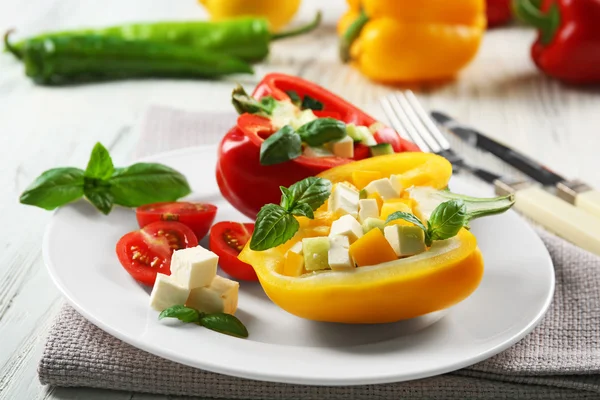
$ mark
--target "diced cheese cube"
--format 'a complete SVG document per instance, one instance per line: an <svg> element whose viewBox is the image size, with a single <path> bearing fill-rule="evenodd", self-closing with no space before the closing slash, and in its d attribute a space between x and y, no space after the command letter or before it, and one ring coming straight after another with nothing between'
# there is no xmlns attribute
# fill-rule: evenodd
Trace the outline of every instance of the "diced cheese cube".
<svg viewBox="0 0 600 400"><path fill-rule="evenodd" d="M315 237L311 238L306 238L302 240L303 246L303 252L306 270L310 271L323 270L329 268L328 259L328 251L330 247L329 239L326 237Z"/></svg>
<svg viewBox="0 0 600 400"><path fill-rule="evenodd" d="M421 228L414 226L391 225L384 228L384 234L386 239L393 249L397 256L402 257L415 255L424 252L426 249L424 241L424 233Z"/></svg>
<svg viewBox="0 0 600 400"><path fill-rule="evenodd" d="M363 236L363 232L362 227L356 219L350 215L345 215L333 222L330 231L329 237L334 237L340 235L347 236L349 240L349 243L353 243L361 237Z"/></svg>
<svg viewBox="0 0 600 400"><path fill-rule="evenodd" d="M175 305L184 305L190 293L190 289L180 286L173 278L173 277L158 273L150 296L150 307L158 311L162 311Z"/></svg>
<svg viewBox="0 0 600 400"><path fill-rule="evenodd" d="M189 307L194 308L201 312L210 313L216 313L220 312L230 314L234 314L237 308L238 301L239 283L222 277L217 275L208 287L199 287L192 290L189 295L185 304Z"/></svg>
<svg viewBox="0 0 600 400"><path fill-rule="evenodd" d="M339 157L346 158L354 158L354 143L353 139L349 136L345 136L344 138L338 141L332 143L331 147L334 155Z"/></svg>
<svg viewBox="0 0 600 400"><path fill-rule="evenodd" d="M300 241L296 243L287 251L293 252L297 254L303 254L303 248L302 241Z"/></svg>
<svg viewBox="0 0 600 400"><path fill-rule="evenodd" d="M278 129L282 128L283 126L292 124L293 120L294 122L299 109L294 104L289 101L279 101L271 114L271 124Z"/></svg>
<svg viewBox="0 0 600 400"><path fill-rule="evenodd" d="M405 189L406 189L402 183L402 180L400 175L391 175L389 179L391 184L393 188L396 192L398 196L400 196L404 190Z"/></svg>
<svg viewBox="0 0 600 400"><path fill-rule="evenodd" d="M388 178L383 178L370 182L365 188L368 194L377 193L380 195L383 200L386 200L394 198L399 197L399 193L395 190L392 184Z"/></svg>
<svg viewBox="0 0 600 400"><path fill-rule="evenodd" d="M350 214L353 218L358 218L359 198L359 192L356 190L345 185L337 184L334 188L333 193L330 197L328 204L328 210L337 214L338 215Z"/></svg>
<svg viewBox="0 0 600 400"><path fill-rule="evenodd" d="M359 202L359 220L362 224L367 218L375 218L379 217L379 207L377 201L374 199L360 199Z"/></svg>
<svg viewBox="0 0 600 400"><path fill-rule="evenodd" d="M349 253L349 249L350 243L347 236L339 235L330 238L330 248L328 252L328 260L330 268L335 271L343 270L347 270L355 268L355 266L351 258Z"/></svg>
<svg viewBox="0 0 600 400"><path fill-rule="evenodd" d="M333 153L328 150L324 148L318 147L314 147L306 146L304 150L303 154L308 157L312 157L316 158L321 157L333 157L334 155Z"/></svg>
<svg viewBox="0 0 600 400"><path fill-rule="evenodd" d="M290 249L286 254L285 258L283 271L283 275L288 276L296 277L302 275L304 268L305 263L303 254L294 252Z"/></svg>
<svg viewBox="0 0 600 400"><path fill-rule="evenodd" d="M171 261L171 275L181 286L193 289L210 285L216 275L218 259L216 254L200 246L178 250L173 253Z"/></svg>

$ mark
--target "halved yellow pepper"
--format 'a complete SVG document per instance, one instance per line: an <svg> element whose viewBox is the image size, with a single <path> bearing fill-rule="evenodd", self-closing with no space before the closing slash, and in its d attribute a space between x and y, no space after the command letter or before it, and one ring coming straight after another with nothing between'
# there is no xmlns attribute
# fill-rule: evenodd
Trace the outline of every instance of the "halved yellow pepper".
<svg viewBox="0 0 600 400"><path fill-rule="evenodd" d="M247 244L238 258L253 266L266 293L273 302L285 310L297 316L313 320L346 323L387 323L415 317L450 307L468 297L478 286L483 274L483 261L474 236L464 229L451 239L434 243L430 249L418 255L371 266L364 266L351 271L324 271L293 277L282 274L287 250L295 243L305 237L314 236L313 226L300 229L294 238L281 246L264 251L252 251ZM435 155L423 153L401 153L367 159L337 167L324 172L319 176L338 182L351 179L353 170L380 170L384 176L401 173L405 186L426 185L440 189L446 186L451 174L451 167L447 160Z"/></svg>

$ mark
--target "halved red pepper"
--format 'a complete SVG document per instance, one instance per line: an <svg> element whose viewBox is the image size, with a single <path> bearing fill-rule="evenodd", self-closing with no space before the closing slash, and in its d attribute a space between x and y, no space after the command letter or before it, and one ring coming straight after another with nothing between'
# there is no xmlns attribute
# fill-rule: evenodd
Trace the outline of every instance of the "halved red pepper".
<svg viewBox="0 0 600 400"><path fill-rule="evenodd" d="M309 176L313 176L333 167L354 161L350 159L335 157L323 157L315 158L302 156L284 163L268 166L261 165L259 161L260 147L265 138L275 133L276 129L268 118L246 113L239 116L237 123L223 138L219 147L216 177L222 195L238 210L253 219L263 205L269 203L278 203L281 197L280 186L288 186ZM270 95L277 100L291 100L285 91L295 91L301 98L307 95L321 102L324 106L322 111L314 111L318 117L330 117L359 126L369 126L376 122L374 118L338 96L315 84L301 78L277 73L266 75L253 92L253 97L257 99ZM386 127L379 131L374 136L378 143L391 143L396 152L411 151L419 151L417 146L403 139L394 131ZM369 147L355 143L355 159L369 158Z"/></svg>
<svg viewBox="0 0 600 400"><path fill-rule="evenodd" d="M537 66L547 75L571 84L600 83L600 1L596 0L513 0L513 7L516 15L525 22L539 29L539 36L531 50L532 57Z"/></svg>

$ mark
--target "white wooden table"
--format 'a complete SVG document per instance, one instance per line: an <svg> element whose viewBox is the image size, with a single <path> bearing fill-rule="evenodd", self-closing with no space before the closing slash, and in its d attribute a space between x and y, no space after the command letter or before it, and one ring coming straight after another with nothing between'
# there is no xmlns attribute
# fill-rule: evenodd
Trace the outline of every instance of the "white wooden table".
<svg viewBox="0 0 600 400"><path fill-rule="evenodd" d="M228 110L232 82L168 81L147 81L108 83L65 88L38 88L23 76L23 67L7 54L0 54L0 212L4 229L0 237L0 399L161 399L166 397L85 389L47 389L38 383L36 369L48 329L63 302L46 273L41 255L40 242L50 213L18 204L18 195L39 173L48 168L67 165L84 166L94 143L99 140L108 146L117 165L128 161L137 141L136 122L148 104L156 103L193 109ZM600 148L600 90L567 88L540 75L530 61L528 48L535 36L531 30L514 27L488 33L479 56L457 82L440 88L425 88L421 95L427 106L441 109L530 154L566 176L580 178L600 188L597 153ZM22 0L18 2L3 1L0 5L0 32L14 26L23 35L64 28L112 24L135 20L203 18L204 14L194 0L167 1L115 0L93 1L65 0ZM267 70L297 74L326 86L359 105L371 108L378 98L391 89L370 83L350 68L337 62L334 24L345 6L343 0L335 0L325 4L325 26L312 36L274 44L269 64L258 66L256 77L247 79L246 86L252 86ZM305 0L299 19L308 19L318 2ZM488 162L489 158L479 158L480 162Z"/></svg>

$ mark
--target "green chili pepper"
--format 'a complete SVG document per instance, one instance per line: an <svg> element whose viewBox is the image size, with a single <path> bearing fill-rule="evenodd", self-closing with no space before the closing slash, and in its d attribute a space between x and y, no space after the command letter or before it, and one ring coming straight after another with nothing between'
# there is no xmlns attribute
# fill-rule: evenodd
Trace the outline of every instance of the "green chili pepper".
<svg viewBox="0 0 600 400"><path fill-rule="evenodd" d="M94 29L77 30L43 34L31 39L54 39L73 36L111 36L128 40L140 40L183 45L203 50L224 54L250 62L262 61L269 54L269 45L271 41L299 35L312 31L320 24L322 13L318 12L312 22L291 31L273 34L269 30L268 20L264 18L253 18L249 17L232 19L218 22L197 21L191 22L172 22L138 23ZM13 44L14 49L21 50L28 40Z"/></svg>
<svg viewBox="0 0 600 400"><path fill-rule="evenodd" d="M8 42L10 31L5 34L5 48L25 63L25 73L39 84L54 85L91 81L151 77L196 78L207 78L236 73L252 73L252 68L245 61L229 56L178 45L145 41L129 41L117 37L88 35L78 36L68 35L56 36L27 40L20 48L16 48Z"/></svg>

